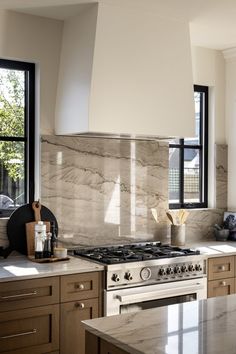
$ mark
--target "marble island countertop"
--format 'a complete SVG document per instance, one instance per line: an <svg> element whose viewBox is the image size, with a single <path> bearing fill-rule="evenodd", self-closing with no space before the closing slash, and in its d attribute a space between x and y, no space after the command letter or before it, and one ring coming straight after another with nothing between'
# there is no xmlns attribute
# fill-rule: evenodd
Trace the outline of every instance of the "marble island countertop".
<svg viewBox="0 0 236 354"><path fill-rule="evenodd" d="M103 266L93 262L86 261L76 257L72 257L67 261L63 261L48 263L39 263L33 262L29 260L24 256L20 256L10 256L6 259L0 261L0 282L6 281L10 281L28 279L61 275L83 273L88 272L101 271L105 268Z"/></svg>
<svg viewBox="0 0 236 354"><path fill-rule="evenodd" d="M130 354L232 354L236 352L236 295L231 295L227 296L179 304L132 313L85 321L83 322L86 330L107 341Z"/></svg>

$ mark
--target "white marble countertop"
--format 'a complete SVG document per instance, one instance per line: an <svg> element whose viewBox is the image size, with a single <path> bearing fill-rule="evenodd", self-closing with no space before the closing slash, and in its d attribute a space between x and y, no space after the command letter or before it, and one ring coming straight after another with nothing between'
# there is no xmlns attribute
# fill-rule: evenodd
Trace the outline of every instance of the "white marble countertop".
<svg viewBox="0 0 236 354"><path fill-rule="evenodd" d="M83 322L86 329L96 335L112 343L118 347L132 354L224 354L232 354L236 352L236 295L229 295L229 296L214 298L174 305L148 310L144 310L139 312L90 320Z"/></svg>
<svg viewBox="0 0 236 354"><path fill-rule="evenodd" d="M50 263L39 263L33 262L29 260L24 256L9 256L8 258L0 261L0 282L7 281L12 281L26 279L30 279L40 277L45 277L63 275L69 274L84 273L86 272L101 271L105 268L101 265L81 259L77 257L72 257L67 261L62 261Z"/></svg>
<svg viewBox="0 0 236 354"><path fill-rule="evenodd" d="M224 242L214 241L200 241L198 242L190 243L185 245L184 247L187 247L199 249L201 253L207 257L227 256L228 255L236 255L236 242L228 241Z"/></svg>
<svg viewBox="0 0 236 354"><path fill-rule="evenodd" d="M54 263L46 263L42 264L33 262L29 260L24 256L20 255L11 255L6 259L0 260L0 282L24 279L28 279L38 277L43 277L67 274L71 274L95 271L100 271L104 270L104 266L94 262L71 256L69 261L62 261ZM187 244L183 247L189 247L199 249L201 253L208 257L213 257L229 255L236 255L236 242L225 242L209 241L205 242L202 241L194 243Z"/></svg>

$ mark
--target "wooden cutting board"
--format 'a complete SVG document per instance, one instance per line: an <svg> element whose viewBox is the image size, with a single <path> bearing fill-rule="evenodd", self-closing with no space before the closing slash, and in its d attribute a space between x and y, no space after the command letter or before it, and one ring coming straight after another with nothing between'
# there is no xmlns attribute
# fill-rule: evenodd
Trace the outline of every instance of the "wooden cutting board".
<svg viewBox="0 0 236 354"><path fill-rule="evenodd" d="M34 212L34 217L35 221L26 223L25 225L26 229L27 252L27 255L30 256L34 256L35 250L35 241L34 243L35 235L35 225L39 222L37 221L41 221L41 205L39 201L36 201L32 203L32 208ZM50 221L43 221L43 222L46 226L46 232L50 232Z"/></svg>

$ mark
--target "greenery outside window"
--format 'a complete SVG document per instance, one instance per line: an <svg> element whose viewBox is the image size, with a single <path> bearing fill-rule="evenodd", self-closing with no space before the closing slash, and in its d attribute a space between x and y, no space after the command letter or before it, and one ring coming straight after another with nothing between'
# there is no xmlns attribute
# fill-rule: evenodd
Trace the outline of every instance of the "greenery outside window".
<svg viewBox="0 0 236 354"><path fill-rule="evenodd" d="M34 151L35 119L35 65L31 63L22 62L0 59L0 154L0 217L5 217L10 215L15 209L21 205L34 200Z"/></svg>
<svg viewBox="0 0 236 354"><path fill-rule="evenodd" d="M169 145L169 208L200 208L207 207L207 193L208 153L208 87L196 85L194 87L195 115L195 137L191 138L179 139L173 140Z"/></svg>

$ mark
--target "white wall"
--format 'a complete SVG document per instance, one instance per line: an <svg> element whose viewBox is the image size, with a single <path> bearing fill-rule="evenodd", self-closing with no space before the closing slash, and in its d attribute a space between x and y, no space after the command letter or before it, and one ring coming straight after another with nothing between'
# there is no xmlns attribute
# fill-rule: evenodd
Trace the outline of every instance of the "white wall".
<svg viewBox="0 0 236 354"><path fill-rule="evenodd" d="M192 47L192 56L193 70L194 84L209 86L210 90L211 100L214 100L213 106L210 107L210 112L211 116L210 119L214 120L214 131L212 132L214 136L214 142L218 144L225 144L226 140L225 127L225 62L224 57L221 51L206 48L198 47Z"/></svg>
<svg viewBox="0 0 236 354"><path fill-rule="evenodd" d="M215 207L216 203L215 168L215 144L226 144L225 117L225 62L224 57L221 51L214 50L200 47L192 47L192 56L193 72L194 84L208 86L209 88L209 150L208 179L208 193L209 207Z"/></svg>
<svg viewBox="0 0 236 354"><path fill-rule="evenodd" d="M233 55L227 58L229 52L225 51L226 59L226 135L228 146L228 210L236 211L236 190L235 186L236 176L236 123L236 52L235 49Z"/></svg>
<svg viewBox="0 0 236 354"><path fill-rule="evenodd" d="M39 99L39 110L40 132L44 134L52 134L54 131L54 116L56 93L61 43L63 25L63 21L54 20L15 12L0 10L0 57L5 58L32 62L37 63L37 74L39 78L40 90L38 93Z"/></svg>

